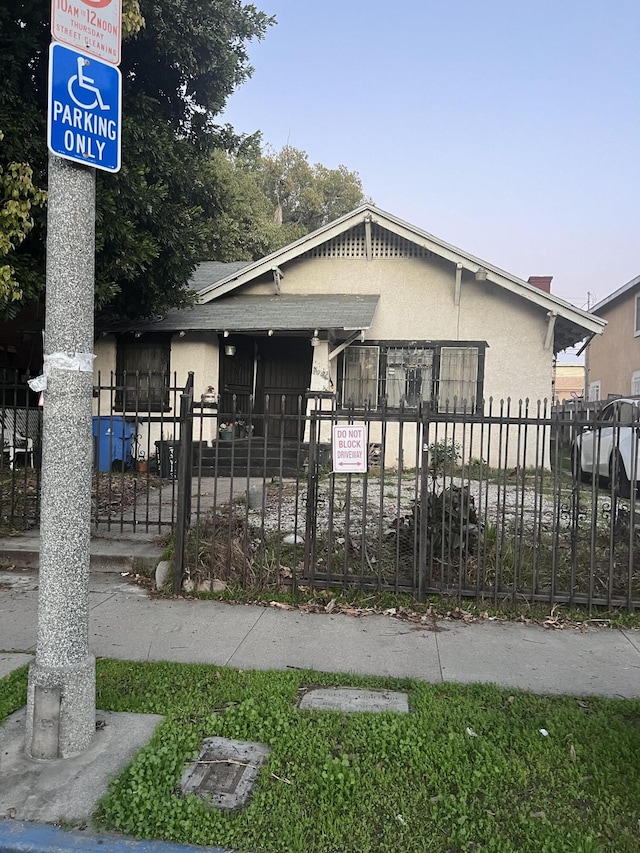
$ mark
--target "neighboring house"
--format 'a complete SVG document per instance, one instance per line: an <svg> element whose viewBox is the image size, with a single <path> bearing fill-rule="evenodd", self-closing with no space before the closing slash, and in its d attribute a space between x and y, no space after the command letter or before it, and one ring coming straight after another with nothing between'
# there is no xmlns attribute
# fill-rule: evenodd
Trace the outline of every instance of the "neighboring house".
<svg viewBox="0 0 640 853"><path fill-rule="evenodd" d="M554 354L602 330L604 322L549 293L551 277L533 277L526 282L366 203L352 212L259 261L242 265L200 264L194 282L201 303L190 309L170 311L165 317L122 333L103 336L96 344L96 370L107 376L137 369L156 376L148 390L149 402L158 409L168 404L162 376L169 367L184 382L188 370L194 370L196 397L212 386L221 394L221 411L231 411L231 397L235 395L237 411L245 412L252 394L257 412L264 412L265 395L269 395L270 414L278 415L283 398L286 411L294 412L299 396L309 392L335 392L338 410L380 406L384 397L390 410L415 408L426 400L443 411L447 405L476 412L486 398L536 401L551 398ZM115 400L117 409L127 410L126 393Z"/></svg>
<svg viewBox="0 0 640 853"><path fill-rule="evenodd" d="M584 397L585 379L585 364L557 363L554 370L553 399L555 403L561 403L565 401Z"/></svg>
<svg viewBox="0 0 640 853"><path fill-rule="evenodd" d="M614 396L640 396L640 276L637 276L594 306L592 311L606 320L607 324L603 334L590 342L586 352L587 378L587 394L589 400L599 400Z"/></svg>

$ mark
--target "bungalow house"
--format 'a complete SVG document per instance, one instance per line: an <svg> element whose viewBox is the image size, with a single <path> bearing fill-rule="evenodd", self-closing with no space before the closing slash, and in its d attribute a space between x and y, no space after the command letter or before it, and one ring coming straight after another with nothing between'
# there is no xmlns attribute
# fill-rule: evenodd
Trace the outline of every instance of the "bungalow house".
<svg viewBox="0 0 640 853"><path fill-rule="evenodd" d="M222 411L245 411L250 397L264 419L256 425L256 436L282 407L291 412L307 392L332 396L337 410L377 408L385 397L389 410L417 408L420 402L479 411L485 399L551 400L554 354L602 330L604 322L550 294L550 277L532 277L526 282L367 203L350 213L257 262L227 265L214 262L200 264L191 283L198 295L198 304L117 334L104 334L96 343L96 371L124 376L125 371L149 371L153 378L148 388L149 403L159 408L166 404L162 377L169 368L183 382L189 369L194 371L196 398L212 386L220 396ZM293 418L288 428L292 438L303 439ZM115 403L126 412L126 390Z"/></svg>
<svg viewBox="0 0 640 853"><path fill-rule="evenodd" d="M590 341L586 352L587 382L588 400L606 399L610 396L640 396L640 275L628 282L594 306L592 311L606 320L607 325L603 334Z"/></svg>

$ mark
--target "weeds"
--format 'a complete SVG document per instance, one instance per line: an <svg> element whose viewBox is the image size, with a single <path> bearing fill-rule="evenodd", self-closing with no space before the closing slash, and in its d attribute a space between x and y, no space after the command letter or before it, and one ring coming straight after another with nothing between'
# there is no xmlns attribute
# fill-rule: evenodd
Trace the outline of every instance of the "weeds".
<svg viewBox="0 0 640 853"><path fill-rule="evenodd" d="M620 761L620 756L634 756L640 747L640 704L634 701L537 696L487 685L460 686L302 671L257 672L181 664L98 661L98 703L107 710L159 713L166 717L151 742L112 785L97 814L100 826L140 837L269 853L364 853L421 853L489 849L506 853L520 851L632 853L640 842L637 818L640 782L633 760ZM248 806L240 812L219 812L194 796L181 797L178 786L183 770L208 735L263 742L273 749ZM408 690L411 710L408 715L299 711L296 700L310 686L345 686Z"/></svg>

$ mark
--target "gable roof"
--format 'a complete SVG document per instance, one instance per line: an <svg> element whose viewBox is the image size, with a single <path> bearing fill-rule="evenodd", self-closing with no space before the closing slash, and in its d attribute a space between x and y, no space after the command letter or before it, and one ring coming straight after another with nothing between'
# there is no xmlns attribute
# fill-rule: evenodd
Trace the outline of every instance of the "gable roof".
<svg viewBox="0 0 640 853"><path fill-rule="evenodd" d="M634 290L640 283L640 274L622 286L599 302L593 307L592 311L595 312L599 311L608 306L619 298Z"/></svg>
<svg viewBox="0 0 640 853"><path fill-rule="evenodd" d="M474 274L483 268L486 272L486 280L536 305L556 317L555 336L556 351L572 345L590 335L601 333L606 324L604 320L532 285L527 282L436 237L366 202L353 211L265 257L232 272L220 279L210 281L199 290L200 303L208 303L227 294L342 234L366 221L373 223L410 242Z"/></svg>
<svg viewBox="0 0 640 853"><path fill-rule="evenodd" d="M206 261L199 263L188 282L189 289L198 292L226 278L242 269L250 264L250 261L221 262L217 261Z"/></svg>

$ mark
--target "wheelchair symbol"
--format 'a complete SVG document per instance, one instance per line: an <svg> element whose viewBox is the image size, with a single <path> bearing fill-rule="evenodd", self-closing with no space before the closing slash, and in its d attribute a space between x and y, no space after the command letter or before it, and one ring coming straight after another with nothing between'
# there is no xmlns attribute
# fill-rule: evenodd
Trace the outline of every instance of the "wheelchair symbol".
<svg viewBox="0 0 640 853"><path fill-rule="evenodd" d="M90 61L83 57L77 57L77 73L70 78L68 82L68 91L70 96L75 103L82 108L88 110L92 109L97 106L102 110L106 111L110 109L110 105L104 103L99 87L95 85L94 79L85 75L83 67L89 65ZM75 87L77 94L73 92ZM87 102L91 97L91 103Z"/></svg>

